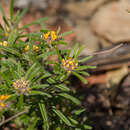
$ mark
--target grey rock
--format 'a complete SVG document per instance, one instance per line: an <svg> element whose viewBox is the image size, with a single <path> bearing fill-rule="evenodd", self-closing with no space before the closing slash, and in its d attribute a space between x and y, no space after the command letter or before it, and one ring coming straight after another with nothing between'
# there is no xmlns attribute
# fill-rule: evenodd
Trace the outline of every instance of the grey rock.
<svg viewBox="0 0 130 130"><path fill-rule="evenodd" d="M130 9L130 0L123 0L121 1L111 2L111 3L106 5L101 8L100 9L95 15L92 19L91 22L91 26L94 32L96 32L96 34L104 39L105 39L113 43L123 42L130 41L130 14L126 11Z"/></svg>
<svg viewBox="0 0 130 130"><path fill-rule="evenodd" d="M15 0L15 7L22 8L29 8L34 7L32 8L46 9L48 6L48 0Z"/></svg>
<svg viewBox="0 0 130 130"><path fill-rule="evenodd" d="M82 51L81 55L87 55L87 53L91 53L95 51L99 50L99 41L98 39L93 33L88 22L87 21L79 20L77 23L77 25L74 29L74 31L78 41L79 41L80 44L84 44L85 45L85 49Z"/></svg>
<svg viewBox="0 0 130 130"><path fill-rule="evenodd" d="M91 16L94 12L95 10L96 12L96 9L106 0L90 0L88 1L84 1L69 3L64 5L63 8L64 9L68 11L70 16L72 17L79 18L86 18Z"/></svg>

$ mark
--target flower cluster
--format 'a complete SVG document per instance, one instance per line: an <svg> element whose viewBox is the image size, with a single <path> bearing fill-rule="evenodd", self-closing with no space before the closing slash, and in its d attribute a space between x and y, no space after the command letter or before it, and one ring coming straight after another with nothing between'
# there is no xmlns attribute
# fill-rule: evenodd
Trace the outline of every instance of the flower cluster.
<svg viewBox="0 0 130 130"><path fill-rule="evenodd" d="M29 91L31 90L29 86L29 82L27 81L23 78L22 78L18 80L16 80L13 84L14 88L15 88L17 93L20 94L25 94L25 95L31 92Z"/></svg>
<svg viewBox="0 0 130 130"><path fill-rule="evenodd" d="M2 110L8 107L9 107L9 102L7 103L5 103L5 99L6 101L9 97L10 99L10 95L1 95L0 98L0 110Z"/></svg>
<svg viewBox="0 0 130 130"><path fill-rule="evenodd" d="M38 52L39 51L39 47L35 45L33 45L33 51ZM23 51L24 52L28 52L29 50L29 45L26 45L26 46Z"/></svg>
<svg viewBox="0 0 130 130"><path fill-rule="evenodd" d="M62 58L62 63L65 70L69 73L72 71L76 68L77 68L78 64L75 60L76 59L74 59L71 57L70 56L67 60L63 59Z"/></svg>
<svg viewBox="0 0 130 130"><path fill-rule="evenodd" d="M46 43L53 44L51 43L58 40L58 36L55 31L50 31L44 34L44 40L48 42Z"/></svg>

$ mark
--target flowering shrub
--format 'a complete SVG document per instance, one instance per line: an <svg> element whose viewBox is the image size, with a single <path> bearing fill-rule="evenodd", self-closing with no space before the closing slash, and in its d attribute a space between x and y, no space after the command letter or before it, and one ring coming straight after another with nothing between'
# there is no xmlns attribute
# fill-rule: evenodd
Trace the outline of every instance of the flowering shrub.
<svg viewBox="0 0 130 130"><path fill-rule="evenodd" d="M76 93L69 88L69 81L68 79L71 74L77 76L82 82L87 83L86 79L82 76L88 76L89 74L84 69L96 68L93 66L82 65L80 64L92 57L90 56L78 61L78 56L79 56L84 47L79 48L78 44L76 44L73 50L73 55L69 49L65 50L59 49L58 44L66 44L64 41L63 36L69 34L70 32L60 34L60 27L56 32L54 31L47 30L42 22L48 18L42 18L24 26L19 28L19 23L26 11L26 9L21 12L17 12L15 16L13 13L13 4L14 0L11 0L10 9L10 18L8 19L5 15L3 8L0 5L0 10L3 17L4 22L4 26L0 24L0 96L0 127L9 121L13 121L18 127L29 130L37 129L52 130L65 130L70 129L79 130L88 129L92 128L88 124L88 119L83 117L82 113L86 112L84 108L80 109L80 101L75 97ZM35 24L41 24L41 29L39 32L31 33L26 34L23 30ZM49 56L52 56L57 54L58 58L56 61L49 59ZM7 120L1 120L6 116ZM27 39L25 42L22 38Z"/></svg>

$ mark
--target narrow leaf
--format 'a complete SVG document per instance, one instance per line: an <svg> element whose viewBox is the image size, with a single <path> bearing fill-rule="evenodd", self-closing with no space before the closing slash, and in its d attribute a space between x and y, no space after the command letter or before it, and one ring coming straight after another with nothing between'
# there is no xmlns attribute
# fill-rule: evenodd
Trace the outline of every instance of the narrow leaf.
<svg viewBox="0 0 130 130"><path fill-rule="evenodd" d="M47 112L44 104L43 103L39 103L40 110L42 115L43 120L43 124L44 130L49 130L49 125Z"/></svg>
<svg viewBox="0 0 130 130"><path fill-rule="evenodd" d="M20 15L17 15L16 20L16 27L20 21L23 17L27 11L27 8L25 8L20 14L18 13Z"/></svg>
<svg viewBox="0 0 130 130"><path fill-rule="evenodd" d="M29 77L29 75L33 70L34 68L35 70L36 64L35 62L26 73L25 77L26 81Z"/></svg>
<svg viewBox="0 0 130 130"><path fill-rule="evenodd" d="M90 74L84 71L79 71L77 72L83 75L88 77L89 75L90 77Z"/></svg>
<svg viewBox="0 0 130 130"><path fill-rule="evenodd" d="M2 6L0 4L0 11L2 15L4 21L7 25L9 28L9 24L7 18L6 18L4 10Z"/></svg>
<svg viewBox="0 0 130 130"><path fill-rule="evenodd" d="M73 74L78 78L84 83L87 84L87 81L84 77L73 71L72 70L72 74Z"/></svg>
<svg viewBox="0 0 130 130"><path fill-rule="evenodd" d="M31 23L26 25L19 29L24 29L28 28L33 25L35 24L39 24L39 23L44 21L48 19L49 18L46 17L39 19Z"/></svg>
<svg viewBox="0 0 130 130"><path fill-rule="evenodd" d="M62 91L66 91L66 92L70 91L70 89L64 85L60 84L61 85L56 85L55 87L62 90Z"/></svg>
<svg viewBox="0 0 130 130"><path fill-rule="evenodd" d="M79 124L77 123L79 122L74 119L70 117L69 116L70 121L75 125Z"/></svg>
<svg viewBox="0 0 130 130"><path fill-rule="evenodd" d="M3 48L1 49L12 54L19 56L21 56L21 54L17 51L11 48L2 46L0 44L0 48Z"/></svg>
<svg viewBox="0 0 130 130"><path fill-rule="evenodd" d="M53 97L49 94L41 91L38 91L32 90L30 94L33 95L40 95L47 96L49 98Z"/></svg>
<svg viewBox="0 0 130 130"><path fill-rule="evenodd" d="M24 95L22 93L19 98L19 108L22 109L23 109L23 107Z"/></svg>
<svg viewBox="0 0 130 130"><path fill-rule="evenodd" d="M68 31L70 32L65 32L59 35L59 37L63 37L72 33L74 31Z"/></svg>
<svg viewBox="0 0 130 130"><path fill-rule="evenodd" d="M82 63L92 58L93 58L93 56L89 56L84 58L80 60L79 59L79 63Z"/></svg>
<svg viewBox="0 0 130 130"><path fill-rule="evenodd" d="M19 79L21 79L22 74L21 73L21 66L20 62L18 62L17 69Z"/></svg>
<svg viewBox="0 0 130 130"><path fill-rule="evenodd" d="M77 109L74 113L77 115L79 115L87 109L79 109L78 111Z"/></svg>
<svg viewBox="0 0 130 130"><path fill-rule="evenodd" d="M82 45L79 49L77 53L74 58L76 59L80 54L83 49L84 49L84 45Z"/></svg>
<svg viewBox="0 0 130 130"><path fill-rule="evenodd" d="M80 70L91 69L95 69L96 67L97 66L93 66L83 65L84 66L80 66L76 69L74 70Z"/></svg>
<svg viewBox="0 0 130 130"><path fill-rule="evenodd" d="M13 14L14 4L14 0L11 0L10 5L10 16L11 22L13 19Z"/></svg>
<svg viewBox="0 0 130 130"><path fill-rule="evenodd" d="M61 113L63 112L61 112L54 107L53 108L52 110L59 116L61 120L63 120L64 123L69 126L73 126L69 120L68 121L67 117L66 117Z"/></svg>
<svg viewBox="0 0 130 130"><path fill-rule="evenodd" d="M71 100L71 101L77 105L80 105L80 101L76 98L66 93L59 93L61 94L57 94L59 95L66 98L67 99Z"/></svg>
<svg viewBox="0 0 130 130"><path fill-rule="evenodd" d="M76 55L79 45L77 42L74 47L73 53L73 57L76 56Z"/></svg>

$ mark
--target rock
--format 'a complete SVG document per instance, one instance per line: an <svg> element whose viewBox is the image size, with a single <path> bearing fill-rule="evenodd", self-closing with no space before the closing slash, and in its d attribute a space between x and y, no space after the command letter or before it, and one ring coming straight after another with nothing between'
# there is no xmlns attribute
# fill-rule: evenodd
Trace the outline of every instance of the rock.
<svg viewBox="0 0 130 130"><path fill-rule="evenodd" d="M71 16L71 17L86 18L91 16L94 11L96 11L96 9L105 1L103 0L91 0L89 1L83 1L71 3L66 4L63 8L68 11Z"/></svg>
<svg viewBox="0 0 130 130"><path fill-rule="evenodd" d="M41 9L46 9L48 6L48 0L15 0L15 7L20 8L30 8L31 7Z"/></svg>
<svg viewBox="0 0 130 130"><path fill-rule="evenodd" d="M99 50L99 42L97 38L93 33L88 22L87 21L83 21L81 20L76 24L78 25L74 28L74 32L76 36L76 40L79 41L80 44L84 44L85 45L85 49L81 52L81 55L87 55L87 53L91 53L95 51Z"/></svg>
<svg viewBox="0 0 130 130"><path fill-rule="evenodd" d="M91 21L91 25L93 30L98 36L102 37L108 41L113 42L111 43L126 42L130 41L130 14L126 11L130 9L130 1L128 0L120 0L122 1L111 2L111 3L104 6L99 9L99 10L94 16Z"/></svg>

